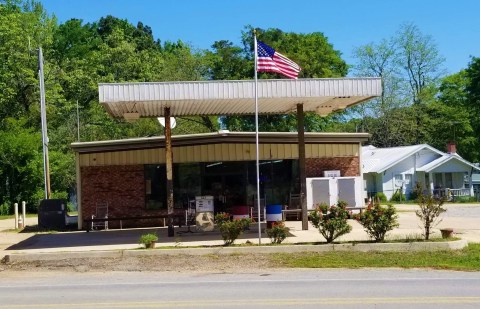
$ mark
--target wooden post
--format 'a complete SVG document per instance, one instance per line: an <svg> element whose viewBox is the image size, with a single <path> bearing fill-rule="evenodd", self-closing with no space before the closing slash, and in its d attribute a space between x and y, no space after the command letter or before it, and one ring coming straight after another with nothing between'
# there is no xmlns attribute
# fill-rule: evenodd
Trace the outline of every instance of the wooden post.
<svg viewBox="0 0 480 309"><path fill-rule="evenodd" d="M174 210L173 187L173 157L171 139L171 132L170 111L170 107L165 107L164 111L165 123L165 145L166 167L166 186L167 202L168 224L168 236L173 238L174 234L173 216Z"/></svg>
<svg viewBox="0 0 480 309"><path fill-rule="evenodd" d="M297 104L297 120L298 142L299 164L300 192L300 200L302 212L302 230L308 230L308 217L306 201L306 183L305 160L305 144L304 119L303 104Z"/></svg>

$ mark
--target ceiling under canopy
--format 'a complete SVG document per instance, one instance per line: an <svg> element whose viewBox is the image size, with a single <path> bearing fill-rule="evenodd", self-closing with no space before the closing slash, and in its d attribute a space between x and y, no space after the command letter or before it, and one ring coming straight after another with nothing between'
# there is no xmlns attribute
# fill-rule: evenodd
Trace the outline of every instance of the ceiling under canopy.
<svg viewBox="0 0 480 309"><path fill-rule="evenodd" d="M128 83L119 83L99 84L99 101L111 116L117 118L159 117L164 116L164 107L170 107L170 116L228 115L246 115L255 113L255 80L241 80L239 81L204 81L170 82ZM258 114L284 114L295 112L298 104L303 104L304 112L315 112L323 116L381 95L381 78L339 78L337 79L298 79L258 80Z"/></svg>

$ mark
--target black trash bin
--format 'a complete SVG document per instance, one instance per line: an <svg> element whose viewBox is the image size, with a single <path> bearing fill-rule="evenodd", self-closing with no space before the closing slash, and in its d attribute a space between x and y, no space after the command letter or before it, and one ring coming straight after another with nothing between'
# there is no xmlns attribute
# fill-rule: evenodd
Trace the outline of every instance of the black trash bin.
<svg viewBox="0 0 480 309"><path fill-rule="evenodd" d="M62 199L45 199L40 202L38 210L38 226L48 229L66 229L66 201Z"/></svg>

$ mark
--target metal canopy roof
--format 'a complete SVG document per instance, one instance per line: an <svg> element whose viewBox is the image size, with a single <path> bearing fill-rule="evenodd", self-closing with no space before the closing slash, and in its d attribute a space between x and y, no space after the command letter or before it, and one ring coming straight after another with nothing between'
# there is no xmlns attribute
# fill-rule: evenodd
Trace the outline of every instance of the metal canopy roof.
<svg viewBox="0 0 480 309"><path fill-rule="evenodd" d="M112 117L156 117L163 116L165 106L170 108L171 116L220 115L243 115L255 113L255 95L254 80L242 80L238 81L208 81L174 82L127 83L99 84L99 101ZM326 115L336 110L342 109L381 95L381 78L342 78L340 79L305 79L291 80L287 79L271 80L258 80L259 114L284 114L296 111L297 104L302 103L304 112L316 112L322 115Z"/></svg>

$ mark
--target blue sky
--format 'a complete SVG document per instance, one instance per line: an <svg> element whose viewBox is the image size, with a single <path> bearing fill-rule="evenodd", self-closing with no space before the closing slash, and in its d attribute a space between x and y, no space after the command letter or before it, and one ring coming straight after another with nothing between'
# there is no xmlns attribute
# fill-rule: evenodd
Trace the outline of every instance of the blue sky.
<svg viewBox="0 0 480 309"><path fill-rule="evenodd" d="M352 51L355 47L389 38L399 29L402 23L415 23L424 34L431 35L435 42L441 55L446 59L444 67L448 73L455 73L467 67L471 56L480 57L480 1L476 0L331 0L266 1L250 0L128 0L40 0L49 14L54 14L61 23L71 18L82 19L85 23L96 21L101 17L109 15L124 19L135 25L140 21L152 28L155 38L164 42L181 40L189 43L196 48L208 49L215 41L224 39L239 44L241 32L246 24L265 29L278 28L286 32L306 33L323 32L335 49L342 52L342 56L349 64L353 64Z"/></svg>

